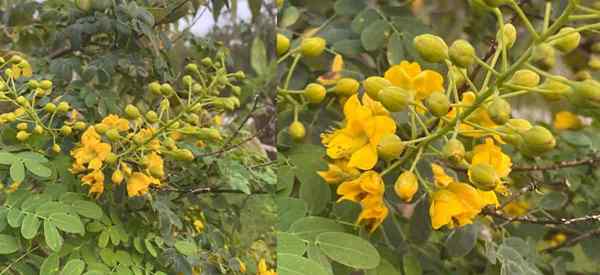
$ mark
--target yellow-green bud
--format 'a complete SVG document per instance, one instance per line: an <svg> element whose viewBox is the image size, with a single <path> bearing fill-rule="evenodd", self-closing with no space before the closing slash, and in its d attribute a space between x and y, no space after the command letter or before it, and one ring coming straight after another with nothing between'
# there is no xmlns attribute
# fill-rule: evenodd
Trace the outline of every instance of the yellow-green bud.
<svg viewBox="0 0 600 275"><path fill-rule="evenodd" d="M540 76L535 72L531 70L527 69L523 69L515 72L512 77L510 81L511 84L528 87L534 87L538 85L540 81Z"/></svg>
<svg viewBox="0 0 600 275"><path fill-rule="evenodd" d="M159 119L157 113L153 111L149 111L145 114L145 118L151 123L156 123L158 120Z"/></svg>
<svg viewBox="0 0 600 275"><path fill-rule="evenodd" d="M400 138L396 135L390 133L382 136L377 146L377 151L379 156L383 159L389 161L397 158L401 155L405 148L405 145Z"/></svg>
<svg viewBox="0 0 600 275"><path fill-rule="evenodd" d="M178 149L174 152L174 156L176 160L187 161L191 161L195 158L193 154L190 150L186 149Z"/></svg>
<svg viewBox="0 0 600 275"><path fill-rule="evenodd" d="M240 96L242 91L241 87L237 86L232 86L231 88L232 94L236 96Z"/></svg>
<svg viewBox="0 0 600 275"><path fill-rule="evenodd" d="M52 89L53 84L52 81L48 80L42 80L39 84L39 88L40 88L47 91L48 90Z"/></svg>
<svg viewBox="0 0 600 275"><path fill-rule="evenodd" d="M170 84L166 83L164 83L163 85L162 83L160 90L161 94L168 97L169 96L173 95L175 92L175 91Z"/></svg>
<svg viewBox="0 0 600 275"><path fill-rule="evenodd" d="M157 81L155 81L148 84L148 89L152 94L159 95L161 94L161 84Z"/></svg>
<svg viewBox="0 0 600 275"><path fill-rule="evenodd" d="M360 84L357 80L350 78L343 78L337 81L334 89L337 94L344 96L351 96L357 93L360 86Z"/></svg>
<svg viewBox="0 0 600 275"><path fill-rule="evenodd" d="M469 167L468 171L468 175L471 182L479 189L485 191L489 191L494 190L500 181L500 180L493 166L486 163L478 163Z"/></svg>
<svg viewBox="0 0 600 275"><path fill-rule="evenodd" d="M197 65L193 63L192 63L185 65L185 71L187 71L189 73L199 73L199 70Z"/></svg>
<svg viewBox="0 0 600 275"><path fill-rule="evenodd" d="M27 84L28 84L29 89L34 90L38 88L39 88L39 81L32 79L33 80L29 80Z"/></svg>
<svg viewBox="0 0 600 275"><path fill-rule="evenodd" d="M455 138L451 139L443 146L442 151L444 158L445 158L454 163L459 163L464 159L465 155L465 148L462 142Z"/></svg>
<svg viewBox="0 0 600 275"><path fill-rule="evenodd" d="M20 97L17 97L15 101L20 105L23 106L28 106L29 104L29 103L28 99L23 96L18 96Z"/></svg>
<svg viewBox="0 0 600 275"><path fill-rule="evenodd" d="M411 201L414 195L418 189L418 181L416 175L412 172L406 171L402 173L396 180L394 186L394 190L397 196L402 200L406 202Z"/></svg>
<svg viewBox="0 0 600 275"><path fill-rule="evenodd" d="M223 138L222 137L219 130L214 128L200 128L196 131L195 135L200 139L216 140L220 140Z"/></svg>
<svg viewBox="0 0 600 275"><path fill-rule="evenodd" d="M92 7L92 0L75 0L75 3L78 8L83 11L86 12L90 11Z"/></svg>
<svg viewBox="0 0 600 275"><path fill-rule="evenodd" d="M116 162L118 158L118 156L114 153L110 152L107 154L106 161L108 164L112 164L116 163Z"/></svg>
<svg viewBox="0 0 600 275"><path fill-rule="evenodd" d="M124 179L124 176L122 172L118 169L114 171L111 177L111 180L113 183L118 185L122 183Z"/></svg>
<svg viewBox="0 0 600 275"><path fill-rule="evenodd" d="M465 40L460 39L453 42L449 49L449 56L451 61L456 65L463 68L469 66L475 62L475 57L476 53L474 48L469 42Z"/></svg>
<svg viewBox="0 0 600 275"><path fill-rule="evenodd" d="M465 75L467 75L466 70L467 69L457 67L455 66L451 66L453 67L449 70L449 74L455 82L457 88L459 88L465 85L466 81ZM463 73L464 71L464 75Z"/></svg>
<svg viewBox="0 0 600 275"><path fill-rule="evenodd" d="M73 129L80 130L84 130L87 126L88 125L84 122L82 121L78 121L76 122L75 122L73 126L75 128Z"/></svg>
<svg viewBox="0 0 600 275"><path fill-rule="evenodd" d="M113 128L112 129L108 129L105 134L106 134L106 137L111 141L118 141L121 137L117 129Z"/></svg>
<svg viewBox="0 0 600 275"><path fill-rule="evenodd" d="M100 123L94 126L95 131L100 134L103 134L107 132L109 128L108 127L107 125Z"/></svg>
<svg viewBox="0 0 600 275"><path fill-rule="evenodd" d="M512 110L511 105L504 99L500 97L496 97L489 105L487 109L491 119L496 123L501 125L505 123L510 119Z"/></svg>
<svg viewBox="0 0 600 275"><path fill-rule="evenodd" d="M369 97L375 100L378 100L378 93L384 88L390 86L392 86L392 83L388 80L382 77L376 76L373 76L369 77L363 81L363 85L366 93Z"/></svg>
<svg viewBox="0 0 600 275"><path fill-rule="evenodd" d="M22 130L17 132L16 137L17 140L22 142L28 140L31 135L31 134L25 131Z"/></svg>
<svg viewBox="0 0 600 275"><path fill-rule="evenodd" d="M19 130L27 130L28 128L28 124L26 123L18 123L16 128Z"/></svg>
<svg viewBox="0 0 600 275"><path fill-rule="evenodd" d="M596 55L592 55L588 61L587 65L591 68L590 69L595 71L600 70L600 56Z"/></svg>
<svg viewBox="0 0 600 275"><path fill-rule="evenodd" d="M201 64L208 67L213 65L212 59L210 57L206 57L201 60Z"/></svg>
<svg viewBox="0 0 600 275"><path fill-rule="evenodd" d="M527 152L533 155L539 155L551 150L556 146L556 141L553 135L550 131L543 127L539 126L534 126L522 134L523 139L525 148Z"/></svg>
<svg viewBox="0 0 600 275"><path fill-rule="evenodd" d="M9 59L9 63L15 64L22 63L20 62L24 61L22 57L18 55L14 55Z"/></svg>
<svg viewBox="0 0 600 275"><path fill-rule="evenodd" d="M44 110L50 113L54 112L56 110L57 106L53 103L48 103L44 106Z"/></svg>
<svg viewBox="0 0 600 275"><path fill-rule="evenodd" d="M301 54L308 57L315 57L320 56L323 52L326 46L326 40L320 37L313 37L302 40L300 47Z"/></svg>
<svg viewBox="0 0 600 275"><path fill-rule="evenodd" d="M538 88L545 90L548 92L539 93L548 100L554 101L555 100L559 100L562 96L567 95L573 92L572 87L564 82L568 81L565 77L559 76L560 79L563 79L563 81L555 80L556 79L546 78L545 80Z"/></svg>
<svg viewBox="0 0 600 275"><path fill-rule="evenodd" d="M294 140L298 141L303 139L306 135L306 131L304 126L301 122L297 121L295 121L290 124L288 128L288 132L290 136Z"/></svg>
<svg viewBox="0 0 600 275"><path fill-rule="evenodd" d="M313 104L317 104L322 102L326 95L326 90L324 86L316 83L310 83L305 87L304 91L304 95L308 102Z"/></svg>
<svg viewBox="0 0 600 275"><path fill-rule="evenodd" d="M499 131L506 134L501 138L511 144L515 146L519 146L523 143L522 134L528 130L532 128L532 126L530 122L524 119L509 119L507 123L499 127L498 130Z"/></svg>
<svg viewBox="0 0 600 275"><path fill-rule="evenodd" d="M241 71L241 70L233 74L234 77L241 80L246 78L246 76L244 72L245 71Z"/></svg>
<svg viewBox="0 0 600 275"><path fill-rule="evenodd" d="M587 80L592 78L592 75L590 71L588 70L580 70L575 73L574 78L579 81Z"/></svg>
<svg viewBox="0 0 600 275"><path fill-rule="evenodd" d="M276 36L276 51L278 56L282 55L288 51L290 47L290 40L284 35L278 33Z"/></svg>
<svg viewBox="0 0 600 275"><path fill-rule="evenodd" d="M61 152L61 148L60 145L56 144L53 144L51 149L53 149L51 150L55 153L59 153Z"/></svg>
<svg viewBox="0 0 600 275"><path fill-rule="evenodd" d="M413 41L414 46L421 57L425 60L429 62L438 63L443 63L448 57L448 47L442 38L431 34L423 34L415 37Z"/></svg>
<svg viewBox="0 0 600 275"><path fill-rule="evenodd" d="M38 134L42 134L44 132L44 128L40 125L36 125L33 130L34 133Z"/></svg>
<svg viewBox="0 0 600 275"><path fill-rule="evenodd" d="M552 40L552 44L559 50L564 53L570 52L579 46L581 40L581 36L579 32L575 31L575 29L571 27L564 27L559 31L557 35L561 37L553 41Z"/></svg>
<svg viewBox="0 0 600 275"><path fill-rule="evenodd" d="M434 116L439 117L445 116L449 112L450 106L450 102L448 96L441 92L433 92L427 97L425 101L425 105L427 108Z"/></svg>
<svg viewBox="0 0 600 275"><path fill-rule="evenodd" d="M399 112L405 109L409 103L413 100L413 96L411 92L402 88L394 86L391 86L384 88L378 93L378 97L379 101L383 104L386 109L392 112Z"/></svg>
<svg viewBox="0 0 600 275"><path fill-rule="evenodd" d="M506 46L507 50L513 47L516 41L517 37L517 31L513 24L508 23L504 25L501 32L503 36L501 38L500 35L500 31L497 35L497 39L498 43L504 42Z"/></svg>
<svg viewBox="0 0 600 275"><path fill-rule="evenodd" d="M204 89L201 84L196 83L192 85L192 92L195 94L200 94L204 93L205 90Z"/></svg>
<svg viewBox="0 0 600 275"><path fill-rule="evenodd" d="M183 76L182 81L183 82L185 87L188 88L192 86L193 84L193 80L192 76L188 75L184 75L186 76Z"/></svg>
<svg viewBox="0 0 600 275"><path fill-rule="evenodd" d="M69 111L70 107L69 103L65 101L61 102L60 102L56 108L56 111L60 113L65 113Z"/></svg>
<svg viewBox="0 0 600 275"><path fill-rule="evenodd" d="M544 69L549 69L555 66L556 60L556 55L554 47L546 43L542 43L537 46L534 50L532 56L532 61Z"/></svg>
<svg viewBox="0 0 600 275"><path fill-rule="evenodd" d="M60 130L61 134L65 136L70 136L72 133L72 128L69 126L65 125L60 128Z"/></svg>
<svg viewBox="0 0 600 275"><path fill-rule="evenodd" d="M131 104L128 104L125 108L124 110L127 117L131 119L136 119L140 117L141 116L140 112L138 108Z"/></svg>

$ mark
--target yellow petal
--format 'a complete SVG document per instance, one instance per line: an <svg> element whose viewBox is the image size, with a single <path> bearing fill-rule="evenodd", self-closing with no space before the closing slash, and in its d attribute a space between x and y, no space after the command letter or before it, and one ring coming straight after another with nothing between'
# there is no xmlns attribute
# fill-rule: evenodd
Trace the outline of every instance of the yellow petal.
<svg viewBox="0 0 600 275"><path fill-rule="evenodd" d="M413 81L414 88L417 92L415 96L417 100L422 100L429 96L433 92L440 92L444 91L443 83L444 81L442 75L434 71L429 70L425 70L416 76Z"/></svg>
<svg viewBox="0 0 600 275"><path fill-rule="evenodd" d="M433 193L432 197L432 201L429 209L431 220L432 226L434 229L438 229L443 226L451 224L453 217L460 214L464 212L464 208L462 204L456 195L446 189L442 189Z"/></svg>
<svg viewBox="0 0 600 275"><path fill-rule="evenodd" d="M361 148L357 151L353 153L348 164L349 167L354 167L358 168L362 170L368 170L373 168L377 162L378 158L376 147L368 144Z"/></svg>
<svg viewBox="0 0 600 275"><path fill-rule="evenodd" d="M566 111L562 111L555 114L554 123L554 128L558 130L562 130L573 129L573 130L580 129L583 125L581 119L576 115L570 112Z"/></svg>
<svg viewBox="0 0 600 275"><path fill-rule="evenodd" d="M366 136L363 138L357 138L350 136L343 132L340 132L333 137L327 144L327 154L330 158L334 159L338 159L348 157L369 142Z"/></svg>
<svg viewBox="0 0 600 275"><path fill-rule="evenodd" d="M396 125L394 120L387 116L375 116L365 121L365 133L369 138L369 142L374 145L377 146L382 136L395 133L396 129Z"/></svg>

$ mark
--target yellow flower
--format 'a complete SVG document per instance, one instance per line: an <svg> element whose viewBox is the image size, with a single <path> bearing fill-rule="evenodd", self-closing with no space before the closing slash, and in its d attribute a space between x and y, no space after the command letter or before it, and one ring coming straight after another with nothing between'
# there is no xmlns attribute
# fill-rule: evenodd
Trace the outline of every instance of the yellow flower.
<svg viewBox="0 0 600 275"><path fill-rule="evenodd" d="M362 210L357 219L356 223L359 224L363 221L366 221L366 225L370 233L374 232L383 222L388 215L389 211L384 202L382 195L378 196L374 196L370 195L361 201Z"/></svg>
<svg viewBox="0 0 600 275"><path fill-rule="evenodd" d="M342 55L336 54L332 62L331 66L330 71L325 74L318 77L318 82L323 85L333 85L337 83L337 82L341 77L341 73L344 67L344 63Z"/></svg>
<svg viewBox="0 0 600 275"><path fill-rule="evenodd" d="M527 214L529 208L529 204L527 202L523 201L514 201L509 203L503 208L502 209L503 213L510 217L519 217L524 215Z"/></svg>
<svg viewBox="0 0 600 275"><path fill-rule="evenodd" d="M432 194L432 202L430 206L430 215L433 229L438 229L445 225L452 229L456 225L461 226L472 223L472 221L481 211L486 205L499 205L497 198L493 191L489 191L485 192L477 189L468 184L457 182L452 182L444 189L440 189Z"/></svg>
<svg viewBox="0 0 600 275"><path fill-rule="evenodd" d="M452 177L448 176L444 170L440 165L434 164L432 162L431 166L434 178L435 183L438 188L444 188L448 186L451 183L455 181Z"/></svg>
<svg viewBox="0 0 600 275"><path fill-rule="evenodd" d="M390 81L394 85L409 90L415 91L415 100L420 101L428 97L432 92L444 92L444 86L443 88L444 81L442 75L437 72L430 70L422 70L418 63L411 63L407 61L403 61L399 64L391 67L384 73L384 78Z"/></svg>
<svg viewBox="0 0 600 275"><path fill-rule="evenodd" d="M368 170L374 167L378 160L377 150L376 148L382 136L396 132L396 125L394 120L388 116L387 111L379 104L371 99L366 95L363 96L361 104L356 94L348 99L344 106L344 112L346 120L344 128L336 130L332 133L322 135L322 141L327 148L327 155L333 159L340 159L349 158L348 166L358 168L364 170Z"/></svg>
<svg viewBox="0 0 600 275"><path fill-rule="evenodd" d="M120 132L126 131L129 130L129 121L116 115L111 114L104 118L100 123L108 127L108 129L116 129Z"/></svg>
<svg viewBox="0 0 600 275"><path fill-rule="evenodd" d="M156 153L157 152L153 152L147 155L146 155L143 161L144 164L148 170L151 175L155 177L160 178L164 177L164 162L161 156Z"/></svg>
<svg viewBox="0 0 600 275"><path fill-rule="evenodd" d="M193 223L195 230L199 233L203 232L204 228L205 227L203 222L199 219L195 219Z"/></svg>
<svg viewBox="0 0 600 275"><path fill-rule="evenodd" d="M156 133L156 129L154 128L143 128L133 136L134 143L135 142L139 144L143 144L145 143L148 148L152 150L156 150L160 149L160 142L159 140L155 138L151 140L150 140L154 135Z"/></svg>
<svg viewBox="0 0 600 275"><path fill-rule="evenodd" d="M86 168L96 170L101 168L103 162L108 156L112 149L110 144L104 143L99 139L99 135L95 131L93 127L91 127L86 130L82 136L81 141L81 146L78 147L71 151L71 154L75 160L75 162L72 167L72 171L80 171L84 164L88 164Z"/></svg>
<svg viewBox="0 0 600 275"><path fill-rule="evenodd" d="M575 130L579 129L583 127L583 124L580 118L576 115L570 112L566 111L562 111L557 113L556 112L554 119L554 128L558 130L568 130L570 129Z"/></svg>
<svg viewBox="0 0 600 275"><path fill-rule="evenodd" d="M221 126L223 123L223 117L220 115L216 115L215 117L214 115L213 121L214 119L214 124L217 126Z"/></svg>
<svg viewBox="0 0 600 275"><path fill-rule="evenodd" d="M142 173L138 172L134 172L128 179L127 184L127 189L129 197L139 196L147 193L150 185L160 185L160 181L157 179Z"/></svg>
<svg viewBox="0 0 600 275"><path fill-rule="evenodd" d="M14 79L17 79L21 77L31 77L32 75L32 70L31 66L29 62L25 60L22 60L22 61L18 63L11 66L12 75L8 76Z"/></svg>
<svg viewBox="0 0 600 275"><path fill-rule="evenodd" d="M323 178L325 182L332 184L336 184L344 181L354 179L360 175L360 171L355 168L348 167L348 161L343 159L335 160L334 159L333 163L328 163L328 171L318 171L317 173Z"/></svg>
<svg viewBox="0 0 600 275"><path fill-rule="evenodd" d="M263 258L259 261L257 269L258 273L257 275L277 275L277 274L273 269L269 269L267 265L266 260Z"/></svg>
<svg viewBox="0 0 600 275"><path fill-rule="evenodd" d="M354 180L344 182L337 187L337 194L342 196L338 200L338 202L348 200L360 203L362 208L362 210L356 222L357 224L362 222L364 220L371 232L375 231L378 227L388 215L388 210L383 201L383 195L385 190L385 186L381 177L376 171L367 171Z"/></svg>
<svg viewBox="0 0 600 275"><path fill-rule="evenodd" d="M467 121L478 125L487 128L493 129L499 126L491 119L491 118L487 110L483 107L479 107L467 117ZM464 123L459 124L459 133L465 136L477 138L481 137L485 134L479 131L472 126ZM470 91L462 94L461 105L472 106L476 98L476 94ZM455 118L457 114L466 107L454 107L446 116L451 119ZM496 140L501 140L499 136L493 135Z"/></svg>
<svg viewBox="0 0 600 275"><path fill-rule="evenodd" d="M104 189L104 175L102 171L100 170L95 170L81 178L83 179L82 180L83 184L88 185L90 186L89 193L90 195L95 194L95 197L97 197L103 193Z"/></svg>
<svg viewBox="0 0 600 275"><path fill-rule="evenodd" d="M471 161L471 165L481 164L479 163L487 164L493 167L496 172L496 175L501 178L508 176L511 170L512 162L510 157L502 152L500 147L495 145L493 139L489 138L485 138L485 143L475 146L473 150L473 156ZM508 191L505 185L501 183L496 187L496 191L502 194L506 194Z"/></svg>

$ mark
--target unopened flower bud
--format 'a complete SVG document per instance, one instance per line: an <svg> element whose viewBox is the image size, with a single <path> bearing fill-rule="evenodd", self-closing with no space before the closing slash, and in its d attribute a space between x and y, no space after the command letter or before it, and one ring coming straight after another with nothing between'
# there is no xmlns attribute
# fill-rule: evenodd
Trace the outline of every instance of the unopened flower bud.
<svg viewBox="0 0 600 275"><path fill-rule="evenodd" d="M378 98L383 105L388 110L392 112L399 112L405 109L410 102L412 101L413 97L412 93L408 90L403 89L399 87L394 86L390 86L381 90L378 94Z"/></svg>
<svg viewBox="0 0 600 275"><path fill-rule="evenodd" d="M325 49L326 45L326 40L320 37L312 37L302 40L300 47L301 54L308 57L317 57L321 55Z"/></svg>
<svg viewBox="0 0 600 275"><path fill-rule="evenodd" d="M556 55L554 47L546 43L542 43L535 47L532 56L531 60L536 64L544 69L549 69L555 66L556 60Z"/></svg>
<svg viewBox="0 0 600 275"><path fill-rule="evenodd" d="M504 99L500 97L496 97L492 102L487 108L489 114L491 119L496 123L501 125L505 123L510 119L512 110L510 103Z"/></svg>
<svg viewBox="0 0 600 275"><path fill-rule="evenodd" d="M58 104L56 108L56 111L60 113L65 113L69 111L70 107L69 103L64 101Z"/></svg>
<svg viewBox="0 0 600 275"><path fill-rule="evenodd" d="M113 128L114 129L108 129L105 134L107 138L111 141L118 141L121 137L117 129Z"/></svg>
<svg viewBox="0 0 600 275"><path fill-rule="evenodd" d="M535 72L531 70L527 69L523 69L515 72L512 77L510 81L511 84L527 87L534 87L538 85L540 81L540 76Z"/></svg>
<svg viewBox="0 0 600 275"><path fill-rule="evenodd" d="M161 85L160 89L160 93L165 96L168 97L174 94L175 92L175 91L170 84L166 83L165 83Z"/></svg>
<svg viewBox="0 0 600 275"><path fill-rule="evenodd" d="M392 86L392 83L388 80L382 77L376 76L373 76L369 77L363 81L363 85L366 93L369 97L375 100L378 100L378 93L384 88L390 86Z"/></svg>
<svg viewBox="0 0 600 275"><path fill-rule="evenodd" d="M75 128L73 129L80 130L84 130L87 126L87 124L86 123L82 121L77 121L79 122L74 123L73 127Z"/></svg>
<svg viewBox="0 0 600 275"><path fill-rule="evenodd" d="M500 180L493 166L486 163L478 163L469 167L468 171L468 175L471 182L479 189L485 191L489 191L494 190L500 181Z"/></svg>
<svg viewBox="0 0 600 275"><path fill-rule="evenodd" d="M65 125L60 128L60 130L61 134L65 136L70 136L72 133L72 128L69 126Z"/></svg>
<svg viewBox="0 0 600 275"><path fill-rule="evenodd" d="M51 148L54 153L59 153L61 152L61 148L60 145L56 144L53 144Z"/></svg>
<svg viewBox="0 0 600 275"><path fill-rule="evenodd" d="M559 100L562 96L567 95L573 92L573 88L564 82L568 81L565 77L559 76L564 81L555 80L557 79L546 78L545 80L538 88L542 89L547 91L540 93L545 99L552 101Z"/></svg>
<svg viewBox="0 0 600 275"><path fill-rule="evenodd" d="M36 125L33 130L34 133L37 134L42 134L44 132L44 128L40 125Z"/></svg>
<svg viewBox="0 0 600 275"><path fill-rule="evenodd" d="M107 132L109 128L108 127L107 125L100 123L94 126L95 131L100 134L103 134Z"/></svg>
<svg viewBox="0 0 600 275"><path fill-rule="evenodd" d="M48 103L44 106L44 110L47 112L51 113L55 111L57 107L54 103Z"/></svg>
<svg viewBox="0 0 600 275"><path fill-rule="evenodd" d="M290 46L290 40L284 35L278 33L276 36L276 49L277 55L281 56L282 55L288 51Z"/></svg>
<svg viewBox="0 0 600 275"><path fill-rule="evenodd" d="M156 123L158 120L159 119L157 113L153 111L149 111L145 114L145 118L151 123Z"/></svg>
<svg viewBox="0 0 600 275"><path fill-rule="evenodd" d="M39 84L39 88L40 88L47 91L53 88L53 82L49 80L42 80Z"/></svg>
<svg viewBox="0 0 600 275"><path fill-rule="evenodd" d="M183 82L185 87L188 88L192 86L194 81L193 80L192 76L188 75L186 75L182 77L182 82Z"/></svg>
<svg viewBox="0 0 600 275"><path fill-rule="evenodd" d="M443 93L439 92L432 92L426 99L424 103L427 108L434 116L439 117L445 116L449 112L450 106L450 102L448 96Z"/></svg>
<svg viewBox="0 0 600 275"><path fill-rule="evenodd" d="M115 184L118 185L122 183L124 179L124 177L123 173L119 170L118 169L114 171L111 177L111 181Z"/></svg>
<svg viewBox="0 0 600 275"><path fill-rule="evenodd" d="M190 150L186 149L177 149L174 153L174 155L175 159L183 161L191 161L195 158L193 154Z"/></svg>
<svg viewBox="0 0 600 275"><path fill-rule="evenodd" d="M343 78L337 81L334 89L337 94L344 96L351 96L357 93L360 86L360 84L357 80L350 78Z"/></svg>
<svg viewBox="0 0 600 275"><path fill-rule="evenodd" d="M141 116L140 112L138 108L131 104L128 104L125 108L124 110L127 117L127 118L132 119L136 119L140 117Z"/></svg>
<svg viewBox="0 0 600 275"><path fill-rule="evenodd" d="M600 56L598 55L591 55L589 60L587 64L590 69L596 71L600 70Z"/></svg>
<svg viewBox="0 0 600 275"><path fill-rule="evenodd" d="M313 104L317 104L321 102L322 102L326 95L326 91L325 87L319 84L315 83L310 83L305 87L304 91L304 95L308 102Z"/></svg>
<svg viewBox="0 0 600 275"><path fill-rule="evenodd" d="M451 61L456 65L464 68L474 63L475 61L475 54L476 56L475 50L469 42L465 40L460 39L453 42L449 49L449 56Z"/></svg>
<svg viewBox="0 0 600 275"><path fill-rule="evenodd" d="M393 134L387 134L382 136L377 145L377 152L380 157L387 161L395 159L399 157L405 149L405 145L402 141L397 135Z"/></svg>
<svg viewBox="0 0 600 275"><path fill-rule="evenodd" d="M23 142L27 140L32 135L26 131L22 130L17 132L16 137L17 140Z"/></svg>
<svg viewBox="0 0 600 275"><path fill-rule="evenodd" d="M523 138L525 148L528 153L532 153L532 155L539 155L551 150L556 146L556 141L552 133L547 129L543 127L539 126L533 126L532 128L524 132L522 136Z"/></svg>
<svg viewBox="0 0 600 275"><path fill-rule="evenodd" d="M509 49L513 47L515 42L516 42L517 36L517 31L513 24L508 23L503 26L502 31L497 34L497 40L500 44L500 40L501 41L505 43L507 49ZM500 37L500 33L502 33L503 37Z"/></svg>
<svg viewBox="0 0 600 275"><path fill-rule="evenodd" d="M581 39L581 36L579 32L575 31L575 29L571 27L564 27L558 32L557 36L562 36L551 43L559 50L564 53L568 53L578 47Z"/></svg>
<svg viewBox="0 0 600 275"><path fill-rule="evenodd" d="M290 136L293 139L297 141L302 140L306 135L306 131L304 126L301 122L297 121L295 121L290 124L288 128L288 132Z"/></svg>
<svg viewBox="0 0 600 275"><path fill-rule="evenodd" d="M26 123L18 123L16 128L19 130L27 130L28 128L28 124Z"/></svg>
<svg viewBox="0 0 600 275"><path fill-rule="evenodd" d="M429 62L438 63L443 63L448 57L448 47L442 38L431 34L423 34L415 37L413 41L414 46L421 57L425 60Z"/></svg>
<svg viewBox="0 0 600 275"><path fill-rule="evenodd" d="M394 190L397 196L402 200L406 202L410 202L418 189L418 180L415 174L409 171L404 171L406 172L401 173L399 177L396 180L394 186Z"/></svg>
<svg viewBox="0 0 600 275"><path fill-rule="evenodd" d="M193 63L192 63L185 65L185 71L189 73L199 73L199 70L197 65Z"/></svg>

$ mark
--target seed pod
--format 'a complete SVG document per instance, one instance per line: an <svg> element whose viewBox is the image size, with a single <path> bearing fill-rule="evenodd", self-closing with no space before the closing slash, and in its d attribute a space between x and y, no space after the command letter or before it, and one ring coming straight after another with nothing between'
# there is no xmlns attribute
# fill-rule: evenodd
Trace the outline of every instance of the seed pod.
<svg viewBox="0 0 600 275"><path fill-rule="evenodd" d="M463 144L460 140L459 140L455 138L451 139L444 145L442 149L442 153L444 157L445 158L454 163L459 163L464 159L465 155L465 148Z"/></svg>
<svg viewBox="0 0 600 275"><path fill-rule="evenodd" d="M460 39L453 42L449 49L449 56L452 63L460 67L464 68L474 63L475 61L475 54L476 56L475 50L469 42L465 40Z"/></svg>
<svg viewBox="0 0 600 275"><path fill-rule="evenodd" d="M554 47L546 43L542 43L535 47L531 58L534 63L546 70L551 68L555 66L556 60L556 55Z"/></svg>
<svg viewBox="0 0 600 275"><path fill-rule="evenodd" d="M411 102L413 98L412 93L408 90L403 89L399 87L394 86L390 86L381 90L378 94L378 98L383 105L388 110L392 112L399 112L405 109L410 102Z"/></svg>
<svg viewBox="0 0 600 275"><path fill-rule="evenodd" d="M304 95L308 102L313 104L317 104L321 102L322 102L326 95L326 91L325 87L319 84L315 83L310 83L305 87L304 91Z"/></svg>
<svg viewBox="0 0 600 275"><path fill-rule="evenodd" d="M571 27L563 27L558 33L557 35L562 36L551 43L559 50L564 53L568 53L578 47L581 40L581 36L579 32L575 31L575 29Z"/></svg>
<svg viewBox="0 0 600 275"><path fill-rule="evenodd" d="M431 34L422 34L414 38L413 43L417 51L422 58L429 62L438 63L443 63L448 57L448 47L442 38Z"/></svg>
<svg viewBox="0 0 600 275"><path fill-rule="evenodd" d="M406 172L401 173L395 182L394 186L394 190L397 196L403 201L407 202L411 201L414 195L418 189L418 180L415 174L409 171L404 171Z"/></svg>
<svg viewBox="0 0 600 275"><path fill-rule="evenodd" d="M501 32L498 32L497 36L497 40L500 44L501 41L505 43L507 49L509 49L513 47L515 42L516 42L517 36L517 31L513 24L508 23L504 25ZM501 34L504 36L500 37L500 35Z"/></svg>
<svg viewBox="0 0 600 275"><path fill-rule="evenodd" d="M528 87L534 87L538 85L540 81L540 76L535 72L527 69L523 69L515 72L512 77L510 81L511 84Z"/></svg>
<svg viewBox="0 0 600 275"><path fill-rule="evenodd" d="M489 114L491 119L496 123L501 125L505 123L510 119L512 110L510 104L504 99L500 97L496 97L492 102L487 108Z"/></svg>
<svg viewBox="0 0 600 275"><path fill-rule="evenodd" d="M480 164L471 165L468 170L468 175L471 182L479 189L485 191L489 191L494 190L500 181L495 170L491 165L484 163L478 163Z"/></svg>
<svg viewBox="0 0 600 275"><path fill-rule="evenodd" d="M131 119L136 119L140 117L141 115L141 114L138 108L131 104L128 104L125 108L124 110L127 117Z"/></svg>
<svg viewBox="0 0 600 275"><path fill-rule="evenodd" d="M316 57L320 56L323 52L326 46L326 40L320 37L310 37L312 38L307 38L302 41L300 47L301 54L308 57Z"/></svg>
<svg viewBox="0 0 600 275"><path fill-rule="evenodd" d="M523 133L524 149L528 155L540 155L544 153L553 149L556 145L556 141L553 135L550 131L543 127L539 126L533 126L532 128Z"/></svg>
<svg viewBox="0 0 600 275"><path fill-rule="evenodd" d="M336 83L334 90L337 94L344 96L351 96L357 93L360 86L360 84L357 80L350 78L343 78L339 80Z"/></svg>
<svg viewBox="0 0 600 275"><path fill-rule="evenodd" d="M290 47L290 41L285 35L281 34L277 34L276 39L276 49L277 55L281 56L282 55L288 51Z"/></svg>
<svg viewBox="0 0 600 275"><path fill-rule="evenodd" d="M124 177L123 173L119 170L118 169L114 171L111 177L112 182L117 185L121 184L123 181Z"/></svg>
<svg viewBox="0 0 600 275"><path fill-rule="evenodd" d="M16 137L17 140L23 142L27 140L31 135L31 134L25 131L22 130L17 132Z"/></svg>
<svg viewBox="0 0 600 275"><path fill-rule="evenodd" d="M392 83L388 80L382 77L374 76L372 76L367 78L367 79L363 81L363 86L365 90L365 91L369 97L375 100L378 100L378 93L384 88L392 85Z"/></svg>
<svg viewBox="0 0 600 275"><path fill-rule="evenodd" d="M301 140L305 137L306 133L305 127L302 123L298 121L294 121L289 125L288 130L289 135L295 140L297 141Z"/></svg>
<svg viewBox="0 0 600 275"><path fill-rule="evenodd" d="M398 136L394 134L387 134L382 136L377 146L377 151L379 156L383 158L384 160L389 161L397 158L401 155L405 148L404 144Z"/></svg>
<svg viewBox="0 0 600 275"><path fill-rule="evenodd" d="M450 106L450 102L448 97L444 93L438 92L434 92L425 99L425 105L427 108L434 116L439 117L445 116L449 112Z"/></svg>

